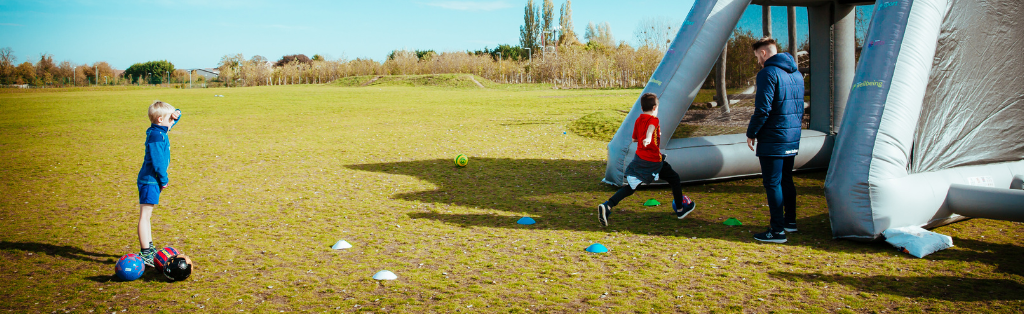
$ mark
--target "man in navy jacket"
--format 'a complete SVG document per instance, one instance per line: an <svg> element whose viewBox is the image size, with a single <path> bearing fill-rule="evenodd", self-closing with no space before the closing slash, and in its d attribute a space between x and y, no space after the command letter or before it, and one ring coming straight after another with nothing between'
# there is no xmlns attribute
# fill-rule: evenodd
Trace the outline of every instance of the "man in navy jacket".
<svg viewBox="0 0 1024 314"><path fill-rule="evenodd" d="M759 159L771 217L769 230L755 235L755 239L763 242L786 243L786 233L797 231L795 220L796 191L792 178L792 172L795 156L798 152L804 108L804 81L792 56L787 53L777 54L776 40L769 38L763 38L752 44L753 51L759 64L763 67L758 73L756 80L755 110L751 117L746 133L748 146Z"/></svg>

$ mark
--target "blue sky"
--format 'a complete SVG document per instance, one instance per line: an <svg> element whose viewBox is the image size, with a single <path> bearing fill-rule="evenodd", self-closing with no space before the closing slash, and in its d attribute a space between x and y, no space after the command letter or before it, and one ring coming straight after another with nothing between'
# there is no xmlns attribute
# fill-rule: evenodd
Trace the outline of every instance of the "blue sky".
<svg viewBox="0 0 1024 314"><path fill-rule="evenodd" d="M517 45L526 0L444 1L423 0L361 1L174 0L97 1L91 0L46 1L0 0L0 47L11 47L19 61L37 62L41 53L53 54L55 61L67 60L77 64L105 61L121 70L134 63L155 60L169 60L178 68L214 67L223 55L241 53L247 58L258 54L274 61L287 54L321 54L334 58L369 58L382 61L391 50L412 49L443 51L475 50L502 44ZM664 17L682 22L692 5L693 0L671 1L597 1L577 0L572 3L574 28L581 40L588 22L609 22L615 39L635 43L633 31L642 19ZM748 28L760 36L760 6L751 6L741 20L739 27ZM785 8L778 7L773 11L774 33L785 42ZM806 10L799 8L798 12L799 38L806 40ZM554 0L556 11L565 0Z"/></svg>

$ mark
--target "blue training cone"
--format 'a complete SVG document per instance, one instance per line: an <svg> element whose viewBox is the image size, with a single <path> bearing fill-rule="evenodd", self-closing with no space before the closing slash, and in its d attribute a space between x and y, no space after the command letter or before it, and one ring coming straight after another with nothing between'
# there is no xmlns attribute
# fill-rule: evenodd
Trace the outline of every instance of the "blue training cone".
<svg viewBox="0 0 1024 314"><path fill-rule="evenodd" d="M537 222L533 219L529 217L521 217L517 222L518 224L525 225L531 225L536 223Z"/></svg>
<svg viewBox="0 0 1024 314"><path fill-rule="evenodd" d="M594 243L586 248L586 251L593 253L604 253L608 252L608 249L603 245L599 243Z"/></svg>

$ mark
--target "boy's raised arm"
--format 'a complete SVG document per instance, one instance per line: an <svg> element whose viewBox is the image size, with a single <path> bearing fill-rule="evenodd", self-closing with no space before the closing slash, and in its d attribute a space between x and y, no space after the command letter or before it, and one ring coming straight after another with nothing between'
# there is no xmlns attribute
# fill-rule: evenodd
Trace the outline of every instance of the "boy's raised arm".
<svg viewBox="0 0 1024 314"><path fill-rule="evenodd" d="M176 109L172 114L171 117L174 121L169 129L172 128L179 122L182 115L181 111L180 109Z"/></svg>

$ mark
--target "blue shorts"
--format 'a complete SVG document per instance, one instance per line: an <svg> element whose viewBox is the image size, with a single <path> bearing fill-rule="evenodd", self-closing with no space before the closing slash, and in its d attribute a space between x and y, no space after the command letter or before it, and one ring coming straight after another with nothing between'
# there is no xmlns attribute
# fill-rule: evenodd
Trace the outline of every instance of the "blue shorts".
<svg viewBox="0 0 1024 314"><path fill-rule="evenodd" d="M139 204L151 204L155 205L159 203L159 198L161 191L160 187L158 185L148 184L138 184L139 196Z"/></svg>

